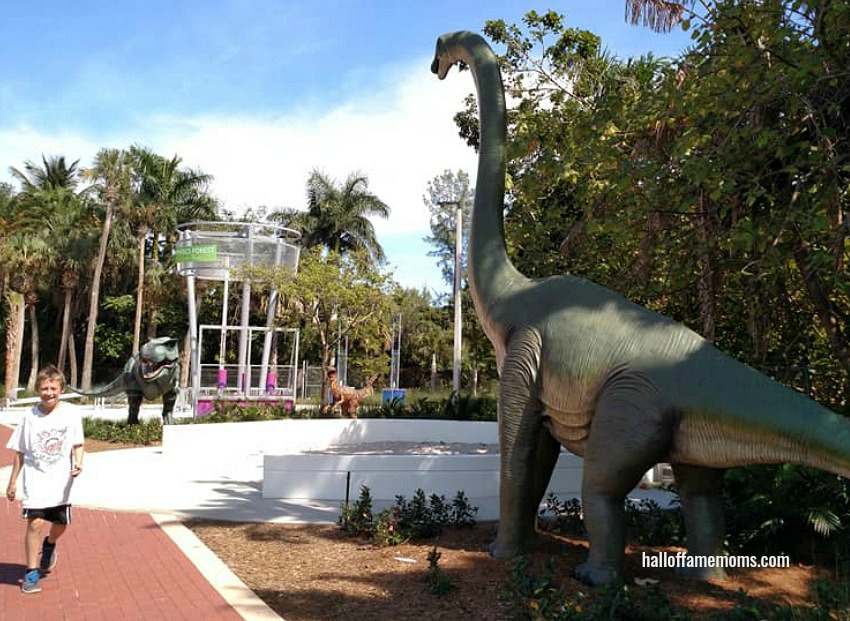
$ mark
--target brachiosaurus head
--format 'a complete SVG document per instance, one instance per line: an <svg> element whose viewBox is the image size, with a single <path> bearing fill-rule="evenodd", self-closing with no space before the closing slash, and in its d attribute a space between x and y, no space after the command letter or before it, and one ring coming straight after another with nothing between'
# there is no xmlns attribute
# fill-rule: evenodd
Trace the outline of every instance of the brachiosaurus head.
<svg viewBox="0 0 850 621"><path fill-rule="evenodd" d="M431 66L431 71L438 76L441 80L445 78L451 68L459 59L456 53L460 41L467 38L479 36L470 32L462 31L447 34L440 36L437 41L434 59Z"/></svg>

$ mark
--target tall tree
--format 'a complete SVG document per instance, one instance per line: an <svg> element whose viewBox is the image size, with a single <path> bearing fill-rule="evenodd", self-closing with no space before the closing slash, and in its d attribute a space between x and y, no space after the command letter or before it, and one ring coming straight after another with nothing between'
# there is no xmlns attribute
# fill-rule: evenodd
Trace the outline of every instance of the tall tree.
<svg viewBox="0 0 850 621"><path fill-rule="evenodd" d="M94 354L94 337L96 333L101 283L111 229L117 206L126 211L133 200L132 175L132 168L129 154L123 150L106 148L99 151L95 158L91 167L83 171L83 176L93 183L93 191L104 209L97 256L94 262L85 342L81 386L84 390L91 389ZM65 360L60 355L60 364Z"/></svg>
<svg viewBox="0 0 850 621"><path fill-rule="evenodd" d="M279 316L283 323L290 324L303 316L308 326L320 339L323 376L322 405L326 403L327 396L326 373L332 355L341 339L357 340L361 348L370 352L367 372L384 371L387 365L378 361L389 339L389 320L392 309L392 299L386 289L389 285L389 277L373 266L372 257L365 251L350 252L343 255L316 247L302 253L297 274L293 275L290 269L256 269L252 274L252 281L268 288L274 288L282 292Z"/></svg>
<svg viewBox="0 0 850 621"><path fill-rule="evenodd" d="M335 180L314 169L308 178L307 187L308 208L306 212L289 209L270 214L270 218L286 223L302 233L302 242L305 247L320 246L338 253L362 250L367 252L373 262L380 263L385 260L383 249L377 239L370 217L388 218L391 209L376 196L368 191L368 178L360 173L351 173L339 187Z"/></svg>
<svg viewBox="0 0 850 621"><path fill-rule="evenodd" d="M428 252L428 256L437 258L442 275L447 285L451 287L454 281L455 264L456 212L457 206L460 205L462 222L461 266L462 282L466 281L466 260L471 209L474 198L474 189L470 185L469 175L463 170L453 171L447 170L429 182L423 200L430 213L430 226L431 234L423 239L434 248Z"/></svg>
<svg viewBox="0 0 850 621"><path fill-rule="evenodd" d="M80 255L74 256L74 246L69 243L72 230L75 237L80 235L78 227L82 210L81 199L77 192L79 177L78 161L68 164L62 155L49 158L42 157L41 166L27 160L23 171L16 168L10 169L12 175L22 185L19 200L24 209L24 215L17 224L21 236L15 246L26 268L19 274L25 302L30 317L31 359L27 389L34 392L36 376L40 365L40 335L36 309L39 298L39 290L45 288L53 280L52 269L60 264L64 284L71 285L78 275ZM71 297L65 296L66 308L69 312Z"/></svg>
<svg viewBox="0 0 850 621"><path fill-rule="evenodd" d="M152 262L159 263L162 236L175 229L178 223L200 216L210 219L215 216L215 201L209 196L208 187L212 177L199 171L181 167L182 159L176 155L169 160L143 147L135 146L130 149L134 163L138 193L134 216L137 232L138 252L137 304L134 324L133 351L139 351L143 311L145 307L145 261L149 250Z"/></svg>

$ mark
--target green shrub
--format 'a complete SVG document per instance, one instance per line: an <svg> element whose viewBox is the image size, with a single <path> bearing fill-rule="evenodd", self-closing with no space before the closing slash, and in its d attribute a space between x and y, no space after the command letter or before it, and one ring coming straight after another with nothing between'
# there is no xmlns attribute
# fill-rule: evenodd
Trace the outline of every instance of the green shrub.
<svg viewBox="0 0 850 621"><path fill-rule="evenodd" d="M428 555L429 568L425 578L427 591L430 594L440 597L446 594L454 588L454 580L441 569L438 564L441 554L435 546Z"/></svg>
<svg viewBox="0 0 850 621"><path fill-rule="evenodd" d="M684 521L680 508L663 508L656 501L627 499L625 503L626 526L629 542L638 545L681 545L684 541ZM569 499L561 503L551 494L546 498L541 514L541 528L562 535L572 537L586 537L581 500L575 498Z"/></svg>
<svg viewBox="0 0 850 621"><path fill-rule="evenodd" d="M727 471L724 483L724 510L727 522L728 544L730 552L744 554L789 554L794 561L815 562L827 567L833 567L850 560L850 532L847 528L850 523L850 483L841 477L803 466L786 464L735 468Z"/></svg>
<svg viewBox="0 0 850 621"><path fill-rule="evenodd" d="M83 418L84 435L88 438L109 442L135 444L147 446L162 441L162 425L158 419L144 420L134 425L130 425L125 421L114 421L101 419Z"/></svg>
<svg viewBox="0 0 850 621"><path fill-rule="evenodd" d="M433 494L427 499L424 490L417 489L412 499L408 501L401 495L396 496L396 502L394 506L384 510L375 516L372 509L372 499L368 486L361 487L360 499L351 505L344 504L338 521L347 533L357 536L368 536L381 545L397 545L408 540L419 540L431 538L439 534L444 526L469 526L475 524L474 517L478 509L470 506L463 492L459 491L451 504L447 504L445 497Z"/></svg>
<svg viewBox="0 0 850 621"><path fill-rule="evenodd" d="M370 490L368 486L364 485L361 487L359 499L352 504L343 503L341 514L338 521L349 535L356 536L372 536L375 528L374 519L372 509L372 500Z"/></svg>

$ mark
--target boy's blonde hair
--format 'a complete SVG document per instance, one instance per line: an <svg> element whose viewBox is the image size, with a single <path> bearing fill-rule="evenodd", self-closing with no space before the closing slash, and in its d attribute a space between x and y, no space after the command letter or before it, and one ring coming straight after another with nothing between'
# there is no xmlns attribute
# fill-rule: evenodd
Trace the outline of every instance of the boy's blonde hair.
<svg viewBox="0 0 850 621"><path fill-rule="evenodd" d="M65 388L65 378L63 373L53 364L49 364L41 369L38 374L36 380L36 388L39 389L43 381L58 381L63 391Z"/></svg>

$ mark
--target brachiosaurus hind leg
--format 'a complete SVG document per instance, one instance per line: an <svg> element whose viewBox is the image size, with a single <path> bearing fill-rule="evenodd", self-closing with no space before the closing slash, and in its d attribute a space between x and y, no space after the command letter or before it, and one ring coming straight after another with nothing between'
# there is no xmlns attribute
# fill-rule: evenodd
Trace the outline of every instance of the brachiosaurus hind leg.
<svg viewBox="0 0 850 621"><path fill-rule="evenodd" d="M603 388L596 406L584 458L582 494L585 527L588 533L589 547L588 559L574 570L576 577L587 584L602 584L622 575L625 541L625 497L637 484L648 469L664 459L671 443L672 413L649 380L639 373L622 372L611 378Z"/></svg>
<svg viewBox="0 0 850 621"><path fill-rule="evenodd" d="M672 464L685 520L686 540L689 555L706 557L723 555L723 543L725 532L721 493L724 471L720 469L681 464ZM677 573L700 579L726 578L725 570L721 567L677 568Z"/></svg>
<svg viewBox="0 0 850 621"><path fill-rule="evenodd" d="M511 558L522 552L525 545L534 533L537 511L557 460L560 446L543 426L543 422L537 384L541 345L539 335L534 330L521 330L511 336L501 372L499 400L500 466L500 517L497 537L489 549L495 558Z"/></svg>

